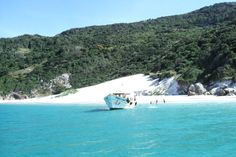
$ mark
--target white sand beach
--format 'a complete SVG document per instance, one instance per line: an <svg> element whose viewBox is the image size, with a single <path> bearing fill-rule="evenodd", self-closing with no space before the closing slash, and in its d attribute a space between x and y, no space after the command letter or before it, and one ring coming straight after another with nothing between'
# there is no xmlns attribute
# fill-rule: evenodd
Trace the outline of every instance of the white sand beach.
<svg viewBox="0 0 236 157"><path fill-rule="evenodd" d="M50 96L38 98L19 100L0 100L0 104L58 104L79 104L77 105L86 104L96 104L105 105L103 98L110 93L117 91L125 91L134 92L138 93L142 91L150 91L154 90L156 86L154 82L158 80L153 80L148 77L142 74L134 75L113 80L109 81L96 85L83 88L77 89L77 92L73 94L69 94L65 96L57 95ZM228 102L236 102L236 96L203 96L205 95L199 96L191 96L181 95L171 96L162 95L158 96L137 96L137 102L140 104L162 104L181 103L185 103L190 104L196 102L215 102L219 103Z"/></svg>

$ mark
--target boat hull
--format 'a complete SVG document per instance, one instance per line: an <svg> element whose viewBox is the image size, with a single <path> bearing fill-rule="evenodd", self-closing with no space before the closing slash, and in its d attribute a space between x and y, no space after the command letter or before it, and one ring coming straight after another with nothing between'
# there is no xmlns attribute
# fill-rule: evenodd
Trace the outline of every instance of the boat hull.
<svg viewBox="0 0 236 157"><path fill-rule="evenodd" d="M125 109L130 109L135 107L137 103L133 101L130 101L125 98L124 98L117 96L113 95L109 95L104 98L104 99L107 105L110 110Z"/></svg>

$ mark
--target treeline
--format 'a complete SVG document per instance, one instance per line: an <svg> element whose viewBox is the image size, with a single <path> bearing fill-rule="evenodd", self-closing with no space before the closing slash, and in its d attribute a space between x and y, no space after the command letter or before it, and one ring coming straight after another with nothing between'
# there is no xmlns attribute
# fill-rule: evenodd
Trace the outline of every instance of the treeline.
<svg viewBox="0 0 236 157"><path fill-rule="evenodd" d="M25 35L13 38L0 38L0 95L6 94L12 91L21 92L28 94L34 89L42 85L42 82L46 82L63 73L71 73L71 83L74 88L82 87L99 83L119 77L140 73L151 74L155 77L167 77L176 74L182 74L178 79L181 83L188 84L198 81L206 83L217 80L233 79L236 80L236 3L221 3L182 15L165 17L127 24L117 24L101 26L94 26L83 28L69 30L57 35L53 37L45 37L38 35Z"/></svg>

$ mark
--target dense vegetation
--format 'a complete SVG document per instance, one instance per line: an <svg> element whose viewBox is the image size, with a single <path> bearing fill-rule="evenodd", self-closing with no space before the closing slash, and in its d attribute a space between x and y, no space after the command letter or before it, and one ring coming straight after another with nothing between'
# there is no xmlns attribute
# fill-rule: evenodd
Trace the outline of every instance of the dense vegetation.
<svg viewBox="0 0 236 157"><path fill-rule="evenodd" d="M236 3L221 3L186 14L174 16L165 17L127 24L117 24L101 26L93 26L84 28L72 29L61 33L53 37L45 37L37 35L25 35L13 38L0 38L0 94L6 94L12 91L22 91L27 94L39 86L44 82L54 78L63 73L71 73L71 84L75 88L91 85L119 77L139 73L143 73L147 74L152 73L154 77L166 77L177 73L182 75L178 78L181 83L187 84L199 81L206 83L217 80L232 79L236 79Z"/></svg>

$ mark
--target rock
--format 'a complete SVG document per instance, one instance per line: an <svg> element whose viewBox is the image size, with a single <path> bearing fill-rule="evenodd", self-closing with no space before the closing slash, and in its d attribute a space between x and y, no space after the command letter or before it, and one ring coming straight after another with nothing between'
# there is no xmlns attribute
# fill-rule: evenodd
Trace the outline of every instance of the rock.
<svg viewBox="0 0 236 157"><path fill-rule="evenodd" d="M18 100L16 99L21 99L21 95L17 93L13 92L10 94L10 98L11 96L12 98Z"/></svg>
<svg viewBox="0 0 236 157"><path fill-rule="evenodd" d="M211 93L207 91L207 92L204 93L204 95L211 95Z"/></svg>
<svg viewBox="0 0 236 157"><path fill-rule="evenodd" d="M184 83L180 81L177 81L178 75L172 77L161 79L163 80L156 79L152 85L155 86L155 89L152 89L152 95L186 95L188 92L188 88L189 88L187 83ZM145 94L146 96L145 92L143 95Z"/></svg>
<svg viewBox="0 0 236 157"><path fill-rule="evenodd" d="M38 97L46 96L54 94L58 94L65 91L66 90L72 87L70 83L70 75L69 73L65 73L63 74L58 76L51 80L39 80L40 86L36 88L31 90L30 93L29 97L31 98Z"/></svg>
<svg viewBox="0 0 236 157"><path fill-rule="evenodd" d="M188 96L192 96L196 95L196 93L191 91L189 91L188 94Z"/></svg>
<svg viewBox="0 0 236 157"><path fill-rule="evenodd" d="M207 91L201 83L197 83L195 84L191 84L188 89L188 94L189 96L196 95L202 95L206 93Z"/></svg>
<svg viewBox="0 0 236 157"><path fill-rule="evenodd" d="M234 93L229 93L225 96L236 96Z"/></svg>
<svg viewBox="0 0 236 157"><path fill-rule="evenodd" d="M168 88L166 92L166 94L171 95L179 95L179 93L181 89L179 88L181 88L176 80L173 79Z"/></svg>
<svg viewBox="0 0 236 157"><path fill-rule="evenodd" d="M69 80L70 74L66 73L64 74L63 74L59 76L52 80L50 80L49 89L50 90L52 94L58 94L72 87L70 84Z"/></svg>
<svg viewBox="0 0 236 157"><path fill-rule="evenodd" d="M196 83L195 86L195 91L197 95L203 95L206 91L207 93L207 91L201 83Z"/></svg>
<svg viewBox="0 0 236 157"><path fill-rule="evenodd" d="M24 99L28 99L29 97L26 95L22 95L23 100Z"/></svg>
<svg viewBox="0 0 236 157"><path fill-rule="evenodd" d="M27 95L23 95L15 92L10 93L7 97L7 99L12 100L17 100L26 99L29 97Z"/></svg>
<svg viewBox="0 0 236 157"><path fill-rule="evenodd" d="M54 94L58 94L72 87L70 83L70 74L66 73L63 74L49 81L45 81L41 80L40 82L42 83L40 88L36 89L31 92L34 97L40 96L44 96Z"/></svg>
<svg viewBox="0 0 236 157"><path fill-rule="evenodd" d="M190 93L191 92L195 92L196 88L195 90L195 85L193 84L191 84L189 88Z"/></svg>
<svg viewBox="0 0 236 157"><path fill-rule="evenodd" d="M236 95L236 88L235 84L236 85L235 81L230 80L226 80L226 81L217 82L213 83L211 83L210 87L209 85L210 92L212 95L223 96L232 96Z"/></svg>
<svg viewBox="0 0 236 157"><path fill-rule="evenodd" d="M225 95L229 96L233 96L236 95L236 89L234 88L227 88L224 86L220 86L222 87L219 87L211 89L210 93L213 95L222 96L227 96Z"/></svg>
<svg viewBox="0 0 236 157"><path fill-rule="evenodd" d="M38 89L32 89L30 92L29 97L32 98L39 96L38 95Z"/></svg>
<svg viewBox="0 0 236 157"><path fill-rule="evenodd" d="M218 88L232 87L230 86L233 85L233 82L229 80L225 80L227 81L221 81L213 82L209 85L209 89Z"/></svg>
<svg viewBox="0 0 236 157"><path fill-rule="evenodd" d="M58 84L66 88L67 89L71 88L72 87L69 81L70 74L66 73L65 73L61 75L50 81L55 85L59 85Z"/></svg>
<svg viewBox="0 0 236 157"><path fill-rule="evenodd" d="M177 95L186 95L188 92L188 85L179 85L178 91Z"/></svg>
<svg viewBox="0 0 236 157"><path fill-rule="evenodd" d="M225 96L227 94L223 88L218 88L216 91L215 95L220 96Z"/></svg>
<svg viewBox="0 0 236 157"><path fill-rule="evenodd" d="M153 95L179 95L179 92L181 92L185 89L181 89L183 88L179 86L178 82L177 82L175 77L173 75L173 77L162 79L164 80L159 81L156 83L156 87L153 91Z"/></svg>
<svg viewBox="0 0 236 157"><path fill-rule="evenodd" d="M232 88L225 88L224 90L226 93L226 95L232 96L236 95L236 89Z"/></svg>
<svg viewBox="0 0 236 157"><path fill-rule="evenodd" d="M214 88L210 90L210 94L212 95L216 95L216 92L218 88Z"/></svg>

